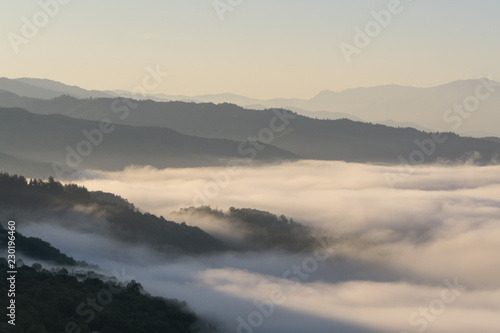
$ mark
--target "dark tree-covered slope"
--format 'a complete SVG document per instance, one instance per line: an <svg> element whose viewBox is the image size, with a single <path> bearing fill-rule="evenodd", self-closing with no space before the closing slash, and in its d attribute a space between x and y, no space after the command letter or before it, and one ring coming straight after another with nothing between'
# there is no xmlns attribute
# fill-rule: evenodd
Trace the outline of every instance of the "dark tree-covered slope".
<svg viewBox="0 0 500 333"><path fill-rule="evenodd" d="M23 223L28 218L35 221L51 216L65 227L77 230L84 230L89 233L94 233L98 236L103 236L132 245L147 246L165 255L190 254L205 254L227 249L222 243L199 228L173 222L151 214L141 212L125 200L111 194L106 195L101 192L90 192L85 188L73 184L63 185L51 178L47 181L34 179L28 180L22 176L15 176L0 172L0 213L4 212L0 219L5 220L12 219L19 223ZM75 207L80 207L76 213Z"/></svg>
<svg viewBox="0 0 500 333"><path fill-rule="evenodd" d="M195 220L200 218L211 217L214 223L224 224L233 230L237 230L237 240L233 239L225 239L227 245L239 250L263 251L268 250L281 250L293 252L308 251L313 250L319 246L321 240L318 231L312 228L296 222L292 219L289 219L283 215L278 216L269 212L253 209L245 208L241 209L232 207L226 212L205 206L201 207L192 207L180 210L177 214Z"/></svg>
<svg viewBox="0 0 500 333"><path fill-rule="evenodd" d="M87 333L97 331L101 333L140 333L161 332L180 333L197 332L196 327L201 324L196 315L189 311L184 303L151 296L145 294L140 284L134 281L123 284L113 281L106 282L97 278L87 278L82 281L71 275L64 269L54 273L41 268L35 263L32 268L27 266L17 267L15 294L16 315L15 326L7 324L8 317L4 315L0 323L0 331L6 333L45 333L74 332ZM9 290L8 271L7 262L4 258L0 258L0 290L5 293ZM0 308L6 309L10 300L2 295L0 299Z"/></svg>
<svg viewBox="0 0 500 333"><path fill-rule="evenodd" d="M78 265L83 266L88 266L88 264L84 262L79 262L63 253L59 249L55 248L49 243L37 237L26 237L17 231L15 234L15 239L17 254L22 256L26 256L33 259L45 261L54 264L69 266L74 266ZM8 230L3 228L0 222L0 248L4 249L7 248L8 242Z"/></svg>

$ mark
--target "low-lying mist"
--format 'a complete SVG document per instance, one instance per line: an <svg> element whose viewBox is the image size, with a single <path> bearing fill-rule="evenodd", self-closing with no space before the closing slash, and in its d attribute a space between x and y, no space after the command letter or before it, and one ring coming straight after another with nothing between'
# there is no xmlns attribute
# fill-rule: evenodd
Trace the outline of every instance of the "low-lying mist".
<svg viewBox="0 0 500 333"><path fill-rule="evenodd" d="M146 247L131 247L88 230L81 232L48 222L27 224L21 232L44 239L74 258L119 271L124 270L142 284L150 293L185 300L198 313L213 320L230 332L432 332L447 333L500 332L500 286L500 166L421 166L409 170L396 166L382 166L335 162L302 161L280 165L233 169L221 168L157 169L132 167L120 172L88 171L77 183L90 189L115 193L127 199L141 209L177 221L197 226L217 237L236 242L246 237L243 230L223 216L196 210L180 210L187 207L208 205L227 213L230 207L261 209L279 215L283 214L329 238L317 244L315 248L297 252L274 249L262 249L165 260ZM395 175L401 180L391 187L387 179Z"/></svg>

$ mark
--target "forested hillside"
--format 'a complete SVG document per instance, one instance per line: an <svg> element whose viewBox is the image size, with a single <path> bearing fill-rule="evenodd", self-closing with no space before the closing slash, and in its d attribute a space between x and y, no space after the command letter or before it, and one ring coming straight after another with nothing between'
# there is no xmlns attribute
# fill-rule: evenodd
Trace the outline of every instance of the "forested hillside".
<svg viewBox="0 0 500 333"><path fill-rule="evenodd" d="M73 184L63 185L52 178L46 181L0 173L0 208L11 215L4 215L2 219L13 219L22 224L28 219L33 223L51 216L65 227L93 232L130 245L142 245L150 247L160 253L166 255L189 254L206 254L227 249L222 243L199 228L173 222L151 214L141 212L125 200L113 195L100 192L92 192L83 187Z"/></svg>
<svg viewBox="0 0 500 333"><path fill-rule="evenodd" d="M52 264L71 266L89 266L88 264L82 261L78 261L73 258L68 256L60 251L59 249L55 248L49 243L37 237L26 237L17 231L15 234L15 241L18 251L17 255L26 256L33 259L45 261ZM8 238L7 229L4 229L0 220L0 248L3 249L7 248Z"/></svg>
<svg viewBox="0 0 500 333"><path fill-rule="evenodd" d="M17 269L15 294L16 314L15 327L6 323L6 316L1 321L0 331L4 333L48 333L71 332L87 333L91 332L110 333L141 333L162 332L177 333L200 332L197 328L207 325L199 321L196 315L188 310L184 302L149 296L137 282L132 280L126 283L110 280L106 282L98 278L92 278L92 272L86 276L73 276L65 269L51 272L34 263L33 267L23 266ZM7 261L0 257L0 290L4 292L9 289L7 277ZM6 310L8 298L1 296L0 307Z"/></svg>

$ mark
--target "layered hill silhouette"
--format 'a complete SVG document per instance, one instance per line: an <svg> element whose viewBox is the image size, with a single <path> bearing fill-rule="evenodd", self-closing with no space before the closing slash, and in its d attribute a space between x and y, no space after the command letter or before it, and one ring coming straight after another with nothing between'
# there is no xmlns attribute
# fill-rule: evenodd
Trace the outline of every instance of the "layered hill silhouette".
<svg viewBox="0 0 500 333"><path fill-rule="evenodd" d="M72 184L63 185L51 178L47 181L35 179L27 179L23 176L12 175L5 173L0 173L0 213L2 219L15 220L18 224L37 223L49 223L57 227L93 235L97 237L105 237L128 246L142 246L150 248L161 255L170 256L182 254L207 254L222 251L227 249L224 244L199 228L176 223L148 213L141 212L124 199L115 196L110 200L111 194L104 194L100 192L92 192L83 187ZM55 258L43 258L46 260Z"/></svg>
<svg viewBox="0 0 500 333"><path fill-rule="evenodd" d="M4 78L0 78L0 90L10 91L20 96L36 98L47 99L58 97L62 95L69 95L80 98L105 97L113 96L115 95L102 92L93 90L93 91L86 90L76 86L71 86L55 81L46 79L26 78L12 79Z"/></svg>
<svg viewBox="0 0 500 333"><path fill-rule="evenodd" d="M500 101L500 83L492 79L484 79L455 81L437 86L424 88L394 85L390 85L349 89L339 92L327 90L321 92L309 99L289 98L258 99L229 93L192 96L157 94L148 95L147 98L157 101L180 101L202 103L232 103L249 109L284 108L289 109L307 117L331 119L345 118L371 122L393 126L408 126L423 130L433 130L452 131L458 134L477 137L500 136L500 130L496 125L500 119L499 105ZM0 78L0 90L9 91L21 96L48 99L66 95L78 98L94 98L124 96L131 96L127 91L91 91L45 79L12 79ZM466 111L461 114L454 110L457 105ZM20 107L22 105L10 105Z"/></svg>
<svg viewBox="0 0 500 333"><path fill-rule="evenodd" d="M289 219L283 215L278 216L269 212L248 208L242 209L231 207L226 211L211 208L207 206L186 208L173 213L172 216L178 216L189 221L193 221L209 219L211 225L224 230L224 233L212 231L207 229L207 232L218 238L228 246L236 250L243 251L255 251L278 250L292 252L308 252L313 251L319 247L322 239L320 233L311 227L296 222L292 219Z"/></svg>
<svg viewBox="0 0 500 333"><path fill-rule="evenodd" d="M53 168L51 163L37 162L30 158L26 159L17 157L2 153L0 153L0 166L1 170L5 171L33 176L46 177L53 174L54 172Z"/></svg>
<svg viewBox="0 0 500 333"><path fill-rule="evenodd" d="M186 135L165 127L148 127L128 126L73 118L61 115L37 115L21 109L13 108L9 109L0 109L0 154L0 161L5 160L5 171L16 167L46 171L48 164L55 164L64 169L59 171L66 175L73 170L88 169L111 170L120 170L130 165L150 165L158 168L211 166L226 165L227 161L244 159L246 157L239 152L241 143L233 140L204 138ZM295 160L299 156L272 146L267 146L254 157L255 162L272 162L282 160Z"/></svg>
<svg viewBox="0 0 500 333"><path fill-rule="evenodd" d="M82 128L95 126L90 123L60 116L96 121L107 117L124 126L115 134L106 137L108 146L85 161L89 167L110 169L129 164L151 164L159 167L184 165L193 166L215 163L213 156L230 158L235 156L252 157L252 153L258 152L258 158L276 160L300 156L305 159L338 160L351 162L400 164L402 159L408 160L419 151L415 164L443 161L460 163L473 157L478 164L495 163L500 153L500 145L494 140L490 140L462 137L449 132L436 141L433 134L411 128L398 128L344 119L330 120L308 118L283 109L251 110L230 104L172 102L136 101L118 98L80 99L64 96L49 100L23 98L7 93L3 94L29 111L46 116L24 115L32 122L23 120L21 110L0 113L5 115L1 124L9 128L7 123L15 121L26 132L38 131L40 137L53 137L50 146L50 160L60 158L61 142L65 142L61 151L69 143L75 145ZM31 156L40 150L30 151L23 155L15 155L32 146L21 133L23 143L10 150L0 146L0 152L21 157ZM238 142L257 140L257 146L247 145L238 153ZM121 108L129 109L126 117L117 117L115 111ZM66 130L72 123L73 129L61 132L55 129L56 125ZM116 154L117 158L107 162L107 154ZM263 143L270 143L269 149L260 150ZM201 151L206 159L189 154L193 152L198 155ZM234 141L212 141L208 139L221 139ZM192 139L192 135L207 139ZM43 126L34 125L38 121L42 122ZM175 162L182 157L184 163ZM12 129L9 135L16 135ZM208 149L198 149L202 145ZM5 118L8 113L11 118Z"/></svg>
<svg viewBox="0 0 500 333"><path fill-rule="evenodd" d="M65 229L111 240L122 246L131 246L147 248L159 255L170 258L182 255L209 255L214 253L277 250L292 252L310 252L319 246L321 239L314 229L288 219L283 215L279 216L268 212L252 209L239 209L232 207L226 212L204 207L182 209L173 215L188 219L193 225L178 223L141 211L125 199L114 194L98 191L89 191L84 187L73 184L62 184L51 177L48 181L37 179L28 179L22 176L0 172L0 219L5 220L15 220L19 226L40 223L46 227L48 223L57 230ZM39 238L25 237L19 234L17 240L21 254L32 259L70 266L87 264L66 256ZM225 226L233 233L234 239L215 234L196 226L199 219L213 218L213 225ZM0 245L6 244L5 230L0 224Z"/></svg>

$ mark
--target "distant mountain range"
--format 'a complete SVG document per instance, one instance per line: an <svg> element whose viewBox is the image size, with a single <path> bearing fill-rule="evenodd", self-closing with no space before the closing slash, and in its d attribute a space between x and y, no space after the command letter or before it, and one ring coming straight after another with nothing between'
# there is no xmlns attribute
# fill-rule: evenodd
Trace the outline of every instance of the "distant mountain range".
<svg viewBox="0 0 500 333"><path fill-rule="evenodd" d="M240 142L230 140L203 138L181 134L169 128L157 127L142 127L111 124L112 131L102 132L103 123L73 118L61 115L37 115L21 109L0 109L0 167L3 171L22 172L29 176L45 176L54 175L53 163L65 169L60 171L65 178L76 170L89 169L112 170L120 170L130 165L151 165L158 168L179 167L214 166L226 165L228 160L240 160L246 157L239 153ZM282 149L271 146L267 146L254 157L254 162L270 162L282 160L297 160L298 156ZM47 175L47 170L52 171Z"/></svg>
<svg viewBox="0 0 500 333"><path fill-rule="evenodd" d="M476 163L495 163L500 155L500 145L494 141L461 137L448 132L446 142L433 141L433 134L409 128L396 128L346 120L319 120L300 116L284 110L251 111L229 104L218 105L177 102L167 102L161 103L149 101L137 102L138 106L124 121L110 113L111 99L76 100L69 96L28 105L32 109L38 107L40 112L48 109L66 111L71 117L59 114L35 114L19 108L0 109L0 167L6 171L27 170L40 170L35 175L49 176L45 173L53 164L72 167L61 172L72 174L73 170L87 169L120 170L129 165L151 165L158 168L175 167L224 166L228 161L251 160L256 164L298 159L341 160L351 162L400 164L402 158L415 160L415 152L421 151L418 163L429 163L438 161L463 162L474 155ZM107 118L115 120L112 133L98 133L101 125L98 120ZM277 114L289 122L287 126L281 123ZM282 131L272 133L273 127ZM73 118L86 117L93 120Z"/></svg>
<svg viewBox="0 0 500 333"><path fill-rule="evenodd" d="M10 91L21 96L44 99L48 99L58 97L62 95L68 95L80 98L85 98L108 97L113 96L113 95L98 91L93 90L91 91L80 88L76 86L70 86L59 82L46 79L24 78L14 79L0 78L0 90Z"/></svg>
<svg viewBox="0 0 500 333"><path fill-rule="evenodd" d="M178 101L202 103L232 103L249 109L285 108L311 118L330 119L339 119L344 118L393 126L412 127L420 130L433 131L439 129L443 131L452 131L458 134L477 137L500 136L500 128L496 125L500 119L500 83L487 79L457 81L435 87L425 88L406 87L395 85L350 89L340 92L324 91L310 99L286 98L278 98L266 100L256 99L228 93L194 96L155 94L147 96L153 101ZM45 79L12 79L0 78L0 89L12 92L20 96L47 99L65 95L81 98L95 98L125 96L131 96L128 91L91 91ZM460 113L452 110L457 105L465 110Z"/></svg>
<svg viewBox="0 0 500 333"><path fill-rule="evenodd" d="M445 140L430 132L407 127L394 127L351 120L346 118L333 120L307 117L285 109L254 110L227 103L161 102L150 100L133 100L121 97L100 97L101 92L92 92L51 81L27 79L13 80L3 79L1 84L25 91L26 95L40 96L49 91L55 96L57 89L64 95L48 98L22 97L6 90L0 91L0 168L5 171L21 172L29 176L57 176L73 174L74 170L92 169L119 170L131 165L150 165L158 168L179 167L224 166L230 161L257 163L270 163L303 159L330 160L365 163L416 164L437 162L460 163L472 160L480 164L498 163L500 159L500 140L492 135L484 139L461 137L447 130ZM386 87L380 91L408 88ZM323 98L328 99L331 94L323 93ZM80 98L69 96L74 95L86 96Z"/></svg>

